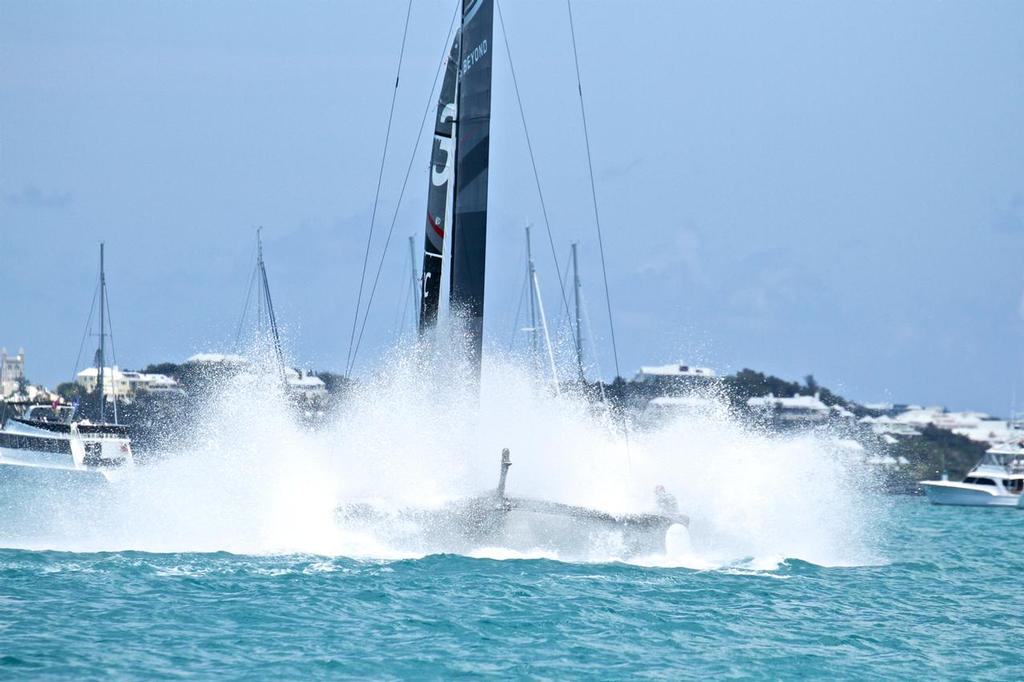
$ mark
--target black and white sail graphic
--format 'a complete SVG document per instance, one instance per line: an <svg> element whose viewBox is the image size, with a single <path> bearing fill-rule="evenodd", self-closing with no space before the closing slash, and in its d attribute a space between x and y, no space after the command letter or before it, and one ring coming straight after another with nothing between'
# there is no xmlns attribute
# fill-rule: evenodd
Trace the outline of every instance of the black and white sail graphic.
<svg viewBox="0 0 1024 682"><path fill-rule="evenodd" d="M458 109L455 213L452 248L451 303L454 312L463 317L470 337L469 348L473 361L479 365L482 345L482 327L484 299L488 185L489 137L491 107L493 0L463 0L462 41Z"/></svg>
<svg viewBox="0 0 1024 682"><path fill-rule="evenodd" d="M419 326L421 332L430 329L436 324L441 286L442 260L445 236L451 233L452 207L455 188L455 135L457 111L456 107L460 33L456 32L447 61L444 77L438 101L432 153L424 248Z"/></svg>

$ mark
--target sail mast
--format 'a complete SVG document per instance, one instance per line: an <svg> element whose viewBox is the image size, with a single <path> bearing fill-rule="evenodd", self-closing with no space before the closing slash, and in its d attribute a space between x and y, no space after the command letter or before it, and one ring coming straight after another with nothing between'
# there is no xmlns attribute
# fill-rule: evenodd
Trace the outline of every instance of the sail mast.
<svg viewBox="0 0 1024 682"><path fill-rule="evenodd" d="M100 300L99 321L100 326L99 335L99 347L96 354L97 374L97 382L96 387L99 404L99 423L105 422L104 372L105 368L105 316L106 290L104 256L104 242L100 243L100 289L99 296Z"/></svg>
<svg viewBox="0 0 1024 682"><path fill-rule="evenodd" d="M490 113L491 107L491 49L493 41L493 0L463 0L461 55L459 66L458 126L456 151L455 214L451 264L452 271L451 306L454 313L461 316L467 332L469 359L479 374L482 351L486 248Z"/></svg>
<svg viewBox="0 0 1024 682"><path fill-rule="evenodd" d="M571 248L574 283L575 331L575 346L578 374L578 378L582 384L584 378L583 353L581 315L581 285L578 267L578 244L573 241Z"/></svg>
<svg viewBox="0 0 1024 682"><path fill-rule="evenodd" d="M261 286L271 333L271 338L283 384L287 388L287 377L285 371L285 366L281 344L267 276L263 257L261 233L263 227L258 227L257 232L257 267L260 274Z"/></svg>
<svg viewBox="0 0 1024 682"><path fill-rule="evenodd" d="M530 290L529 304L530 314L531 348L531 359L536 359L538 352L538 332L536 311L537 303L533 283L536 277L535 266L532 254L531 231L531 226L527 225L525 229L526 235L527 261L527 273Z"/></svg>
<svg viewBox="0 0 1024 682"><path fill-rule="evenodd" d="M413 328L416 329L419 325L418 321L420 309L415 304L418 298L419 290L418 284L420 279L416 270L416 263L415 244L414 237L410 235L408 239L409 244L410 264L411 270L410 274L411 300L413 303L412 317L413 315ZM404 318L401 323L404 327Z"/></svg>

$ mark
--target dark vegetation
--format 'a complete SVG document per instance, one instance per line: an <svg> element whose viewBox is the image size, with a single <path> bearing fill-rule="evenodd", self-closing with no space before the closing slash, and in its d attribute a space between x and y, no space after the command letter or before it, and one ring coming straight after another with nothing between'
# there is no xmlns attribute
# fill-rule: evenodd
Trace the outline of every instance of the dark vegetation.
<svg viewBox="0 0 1024 682"><path fill-rule="evenodd" d="M233 364L161 363L146 366L142 372L165 374L179 382L183 392L166 394L140 394L132 402L118 401L119 421L130 426L132 438L140 455L156 449L176 449L191 432L190 425L198 420L208 398L215 395L213 389L241 369ZM642 408L651 398L700 390L710 392L728 401L733 412L744 421L759 423L763 416L751 413L746 402L751 397L815 395L826 405L844 408L859 417L871 412L822 386L809 374L802 382L790 381L750 369L745 369L720 379L694 378L666 378L642 383L618 378L602 387L610 405L621 411ZM905 482L937 477L945 470L953 478L962 477L983 456L986 446L949 431L928 426L918 436L895 436L895 442L887 442L864 425L846 420L841 424L833 424L840 432L855 438L873 453L906 459L900 473ZM321 370L315 373L325 384L329 398L322 404L313 405L297 400L294 406L304 418L316 413L321 419L342 401L350 386L346 376ZM98 414L95 396L85 395L77 384L69 382L57 386L57 393L68 402L78 401L83 414ZM600 400L602 386L595 382L578 386L589 399ZM0 402L0 413L9 414L7 406Z"/></svg>

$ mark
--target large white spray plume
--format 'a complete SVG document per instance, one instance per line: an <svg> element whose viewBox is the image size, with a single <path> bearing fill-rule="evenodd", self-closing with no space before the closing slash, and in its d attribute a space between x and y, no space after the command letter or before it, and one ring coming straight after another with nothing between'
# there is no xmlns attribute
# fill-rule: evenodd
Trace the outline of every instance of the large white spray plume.
<svg viewBox="0 0 1024 682"><path fill-rule="evenodd" d="M359 503L387 510L434 507L495 488L501 449L510 448L514 463L508 485L513 494L584 506L613 513L654 511L654 486L668 488L691 519L690 542L670 543L673 555L639 560L697 567L735 566L770 567L789 557L825 565L874 563L873 536L882 505L870 491L871 476L858 459L847 456L822 434L785 437L760 432L736 421L721 396L712 396L705 411L678 417L654 429L623 434L621 421L577 395L555 394L525 368L534 363L489 354L480 388L457 361L420 347L393 350L373 377L357 386L325 424L313 430L297 420L273 370L244 373L222 380L199 414L173 428L189 431L188 447L167 454L103 490L48 491L2 522L0 544L73 550L135 550L163 552L307 553L381 559L455 550L444 537L422 537L412 546L395 540L395 533L351 528L338 521L338 506ZM562 558L593 560L617 559L614 546L595 546L591 555ZM502 548L482 548L479 553L503 557Z"/></svg>

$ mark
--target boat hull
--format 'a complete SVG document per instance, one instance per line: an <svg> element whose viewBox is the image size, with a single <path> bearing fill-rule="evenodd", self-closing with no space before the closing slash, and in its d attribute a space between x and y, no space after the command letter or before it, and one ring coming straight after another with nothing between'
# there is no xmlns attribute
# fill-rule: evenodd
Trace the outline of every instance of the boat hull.
<svg viewBox="0 0 1024 682"><path fill-rule="evenodd" d="M997 507L1019 507L1021 500L1021 495L1007 495L988 490L984 487L943 481L922 481L920 485L924 490L930 502L936 505L962 506Z"/></svg>
<svg viewBox="0 0 1024 682"><path fill-rule="evenodd" d="M429 553L449 552L470 553L485 548L500 548L521 553L550 552L567 559L585 559L597 556L623 558L665 553L668 530L674 526L687 527L688 519L681 515L642 514L617 516L585 508L523 498L497 499L491 495L462 501L437 510L407 509L387 513L368 505L348 505L338 509L339 522L344 526L369 532L395 547Z"/></svg>
<svg viewBox="0 0 1024 682"><path fill-rule="evenodd" d="M0 461L0 486L21 486L28 485L59 489L71 487L90 486L102 486L108 483L107 475L102 471L91 469L42 466L20 463Z"/></svg>

